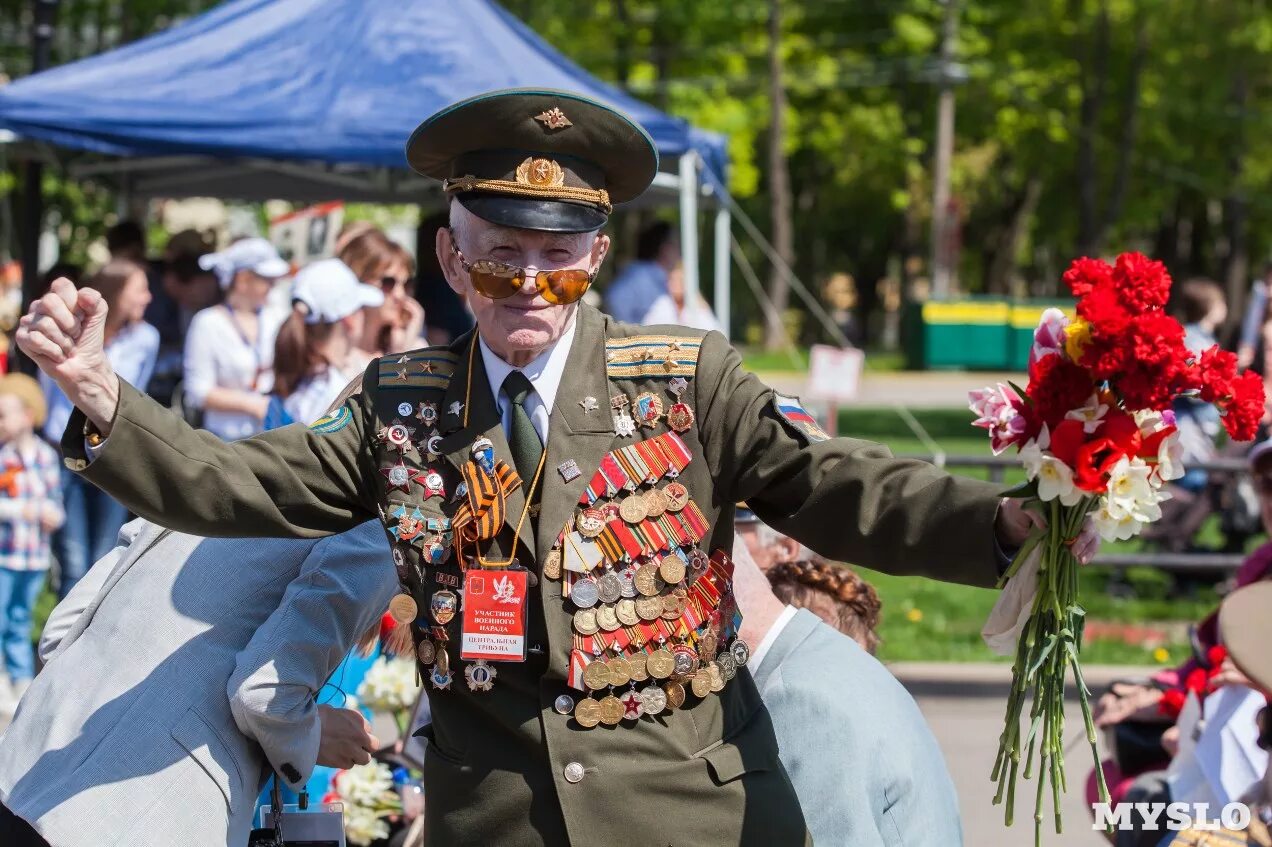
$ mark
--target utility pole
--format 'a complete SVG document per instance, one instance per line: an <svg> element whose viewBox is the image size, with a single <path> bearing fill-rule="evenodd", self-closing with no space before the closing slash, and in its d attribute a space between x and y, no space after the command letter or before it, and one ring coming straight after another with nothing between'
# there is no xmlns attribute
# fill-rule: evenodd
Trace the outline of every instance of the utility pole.
<svg viewBox="0 0 1272 847"><path fill-rule="evenodd" d="M31 158L24 166L24 193L23 225L20 244L23 274L23 312L31 302L39 281L39 246L44 214L42 191L43 164L36 158ZM32 73L37 73L49 67L51 42L54 29L58 0L34 0L34 10L32 34Z"/></svg>
<svg viewBox="0 0 1272 847"><path fill-rule="evenodd" d="M957 25L957 0L943 0L945 8L937 76L939 92L938 103L936 146L934 159L931 243L932 259L932 296L936 299L949 297L953 275L952 235L954 227L949 215L950 197L950 177L955 125L955 102L954 85L966 79L966 70L953 60Z"/></svg>

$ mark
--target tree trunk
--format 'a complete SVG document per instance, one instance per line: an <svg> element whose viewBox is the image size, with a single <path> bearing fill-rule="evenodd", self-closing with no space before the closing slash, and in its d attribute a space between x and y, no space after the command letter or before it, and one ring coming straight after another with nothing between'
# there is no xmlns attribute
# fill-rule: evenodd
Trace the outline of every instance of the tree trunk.
<svg viewBox="0 0 1272 847"><path fill-rule="evenodd" d="M769 0L769 32L768 59L770 82L770 106L771 110L768 165L770 197L770 211L773 244L778 256L790 267L794 262L792 196L788 166L784 150L786 99L783 77L783 63L781 53L781 0ZM773 304L773 313L766 317L765 347L770 350L781 349L785 337L781 321L789 301L789 283L782 269L773 266L770 273L768 292Z"/></svg>
<svg viewBox="0 0 1272 847"><path fill-rule="evenodd" d="M987 293L1009 295L1011 279L1017 268L1017 256L1021 240L1037 208L1042 192L1042 180L1036 176L1028 179L1023 189L1018 192L1011 207L1009 221L1002 231L987 273Z"/></svg>
<svg viewBox="0 0 1272 847"><path fill-rule="evenodd" d="M1097 137L1099 115L1104 97L1109 47L1109 25L1107 3L1101 2L1092 35L1078 34L1079 44L1090 43L1090 48L1085 57L1079 54L1081 96L1076 171L1078 198L1079 227L1077 250L1078 255L1090 255L1097 252L1098 206L1098 177L1095 146Z"/></svg>
<svg viewBox="0 0 1272 847"><path fill-rule="evenodd" d="M1238 68L1234 75L1230 101L1236 117L1233 140L1227 145L1228 153L1227 159L1229 182L1229 190L1223 201L1223 209L1227 250L1224 262L1224 282L1229 306L1227 328L1231 329L1239 325L1244 313L1249 286L1248 215L1248 203L1243 183L1244 158L1247 145L1245 126L1248 104L1248 82L1243 68Z"/></svg>
<svg viewBox="0 0 1272 847"><path fill-rule="evenodd" d="M1100 217L1093 247L1098 250L1102 245L1109 230L1120 218L1129 188L1132 158L1136 141L1140 85L1148 48L1147 25L1146 16L1137 8L1136 15L1136 43L1128 71L1128 77L1121 110L1122 122L1116 166L1109 199Z"/></svg>

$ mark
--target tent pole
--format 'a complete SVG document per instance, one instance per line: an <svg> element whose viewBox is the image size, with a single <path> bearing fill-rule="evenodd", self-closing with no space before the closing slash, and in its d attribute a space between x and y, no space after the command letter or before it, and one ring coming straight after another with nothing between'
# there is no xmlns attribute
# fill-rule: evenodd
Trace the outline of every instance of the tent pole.
<svg viewBox="0 0 1272 847"><path fill-rule="evenodd" d="M696 153L692 150L682 154L679 160L680 192L680 235L683 267L684 295L686 304L696 303L699 296L698 231L697 227L699 186Z"/></svg>
<svg viewBox="0 0 1272 847"><path fill-rule="evenodd" d="M42 193L43 163L37 158L31 158L24 167L23 216L23 226L20 243L23 275L22 287L23 295L22 308L24 313L34 298L39 282L39 247L44 215L44 205ZM38 73L48 67L50 59L50 48L58 4L58 0L38 0L35 4L32 33L32 73Z"/></svg>
<svg viewBox="0 0 1272 847"><path fill-rule="evenodd" d="M731 271L730 248L731 213L727 205L717 200L714 231L714 258L713 262L714 282L714 311L726 337L731 337L730 328L731 304Z"/></svg>

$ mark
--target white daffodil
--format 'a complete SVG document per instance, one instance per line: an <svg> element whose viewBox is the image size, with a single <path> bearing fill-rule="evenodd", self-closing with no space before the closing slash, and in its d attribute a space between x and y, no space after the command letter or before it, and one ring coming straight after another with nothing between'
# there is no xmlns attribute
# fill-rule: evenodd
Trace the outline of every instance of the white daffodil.
<svg viewBox="0 0 1272 847"><path fill-rule="evenodd" d="M363 806L354 805L344 807L344 822L345 836L348 843L360 847L366 847L375 841L388 838L390 831L387 821L375 810Z"/></svg>
<svg viewBox="0 0 1272 847"><path fill-rule="evenodd" d="M1048 501L1058 498L1064 506L1073 506L1080 502L1084 493L1074 485L1072 470L1063 462L1052 455L1043 455L1037 473L1038 495L1041 500Z"/></svg>
<svg viewBox="0 0 1272 847"><path fill-rule="evenodd" d="M1084 433L1089 435L1097 431L1103 423L1103 418L1109 409L1108 405L1100 402L1098 394L1093 394L1083 406L1066 413L1065 418L1082 422Z"/></svg>
<svg viewBox="0 0 1272 847"><path fill-rule="evenodd" d="M1116 517L1129 516L1142 520L1148 506L1157 502L1156 493L1150 479L1152 469L1142 460L1123 457L1111 469L1105 498L1110 514Z"/></svg>
<svg viewBox="0 0 1272 847"><path fill-rule="evenodd" d="M372 760L369 764L355 766L339 772L334 779L334 787L345 801L354 805L376 808L384 803L386 794L393 796L393 779L391 769L382 762Z"/></svg>
<svg viewBox="0 0 1272 847"><path fill-rule="evenodd" d="M1100 504L1092 513L1092 519L1096 529L1103 541L1113 541L1126 540L1138 534L1143 527L1143 523L1137 520L1128 514L1114 514L1110 512L1107 498L1102 498Z"/></svg>
<svg viewBox="0 0 1272 847"><path fill-rule="evenodd" d="M388 658L382 655L369 668L357 692L358 696L366 706L374 711L393 712L412 707L418 696L419 688L417 684L415 664L412 660L401 658Z"/></svg>
<svg viewBox="0 0 1272 847"><path fill-rule="evenodd" d="M1186 473L1183 464L1183 449L1178 432L1174 432L1160 443L1157 459L1156 477L1159 484L1163 482L1181 478Z"/></svg>

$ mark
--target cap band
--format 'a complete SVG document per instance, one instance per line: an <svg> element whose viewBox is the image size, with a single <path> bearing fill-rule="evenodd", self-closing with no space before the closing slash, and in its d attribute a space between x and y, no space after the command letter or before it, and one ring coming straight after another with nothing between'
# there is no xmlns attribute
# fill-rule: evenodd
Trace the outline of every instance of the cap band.
<svg viewBox="0 0 1272 847"><path fill-rule="evenodd" d="M562 185L538 185L499 179L485 179L470 175L444 180L444 191L449 194L474 190L529 198L559 200L593 205L608 215L612 210L608 192L602 188L598 190Z"/></svg>

